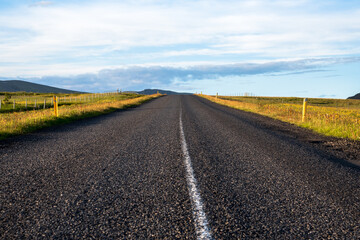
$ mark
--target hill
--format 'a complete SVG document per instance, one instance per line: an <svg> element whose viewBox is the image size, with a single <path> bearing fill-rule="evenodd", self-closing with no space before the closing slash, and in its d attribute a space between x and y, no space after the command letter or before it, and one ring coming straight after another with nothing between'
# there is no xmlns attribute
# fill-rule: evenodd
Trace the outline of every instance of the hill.
<svg viewBox="0 0 360 240"><path fill-rule="evenodd" d="M156 94L158 91L160 94L175 95L189 95L193 93L181 93L167 90L155 89L145 89L145 90L137 92L137 93L147 95Z"/></svg>
<svg viewBox="0 0 360 240"><path fill-rule="evenodd" d="M79 93L76 91L69 90L53 87L47 86L45 85L28 82L19 80L6 80L4 81L0 81L0 92L24 92L45 93Z"/></svg>
<svg viewBox="0 0 360 240"><path fill-rule="evenodd" d="M348 98L349 99L360 99L360 93L357 94L353 96Z"/></svg>

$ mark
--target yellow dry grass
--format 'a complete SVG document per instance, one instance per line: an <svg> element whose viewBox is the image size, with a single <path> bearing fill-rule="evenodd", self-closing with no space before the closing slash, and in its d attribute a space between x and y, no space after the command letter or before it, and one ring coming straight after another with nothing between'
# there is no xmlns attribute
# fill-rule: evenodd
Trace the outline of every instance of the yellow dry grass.
<svg viewBox="0 0 360 240"><path fill-rule="evenodd" d="M360 108L329 107L313 106L309 105L307 108L306 120L302 123L302 105L285 103L264 103L253 101L252 103L236 100L231 100L218 98L206 95L200 95L200 96L217 103L227 106L246 111L254 112L263 115L267 116L287 122L303 127L308 128L325 135L356 140L360 140Z"/></svg>
<svg viewBox="0 0 360 240"><path fill-rule="evenodd" d="M0 139L12 135L30 132L43 127L70 121L81 118L98 115L115 110L137 105L138 105L148 100L161 96L160 94L148 95L135 98L114 101L104 100L95 103L77 104L59 106L59 117L54 117L53 108L29 111L6 113L0 114Z"/></svg>

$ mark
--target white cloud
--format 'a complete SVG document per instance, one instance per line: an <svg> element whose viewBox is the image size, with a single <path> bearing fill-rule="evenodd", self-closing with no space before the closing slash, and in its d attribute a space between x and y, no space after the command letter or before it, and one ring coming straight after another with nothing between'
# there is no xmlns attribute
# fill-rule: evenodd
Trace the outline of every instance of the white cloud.
<svg viewBox="0 0 360 240"><path fill-rule="evenodd" d="M6 66L1 70L0 75L42 75L50 73L57 74L87 72L90 66L97 70L109 66L126 65L128 60L151 63L154 58L160 59L169 57L178 58L172 61L184 61L182 57L203 56L201 61L205 61L207 56L235 55L245 58L250 55L256 55L258 60L269 58L276 59L290 58L294 59L335 55L360 54L360 21L358 9L350 9L328 12L324 11L321 4L316 4L312 1L268 1L262 0L248 1L176 1L172 2L156 1L93 1L77 3L53 3L49 1L41 1L34 4L38 6L48 6L34 8L22 7L0 12L0 66ZM134 50L144 47L158 47L152 52L140 53ZM188 48L177 48L178 45L196 45ZM123 60L123 51L128 51L128 56ZM9 67L9 63L14 63Z"/></svg>
<svg viewBox="0 0 360 240"><path fill-rule="evenodd" d="M40 2L35 2L35 3L28 5L31 7L45 7L53 4L53 2L49 1L38 1Z"/></svg>

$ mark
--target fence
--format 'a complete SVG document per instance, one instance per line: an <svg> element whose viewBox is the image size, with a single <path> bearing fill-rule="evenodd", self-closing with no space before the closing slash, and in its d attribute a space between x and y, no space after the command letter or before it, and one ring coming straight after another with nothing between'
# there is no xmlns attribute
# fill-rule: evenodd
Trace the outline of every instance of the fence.
<svg viewBox="0 0 360 240"><path fill-rule="evenodd" d="M0 113L3 112L25 111L30 110L37 110L49 108L54 108L54 100L52 96L40 97L42 96L12 96L6 95L8 96L0 96ZM115 95L122 94L119 92L109 92L105 93L85 94L81 95L74 96L76 95L58 96L58 105L62 105L81 104L95 102L104 99L110 98Z"/></svg>

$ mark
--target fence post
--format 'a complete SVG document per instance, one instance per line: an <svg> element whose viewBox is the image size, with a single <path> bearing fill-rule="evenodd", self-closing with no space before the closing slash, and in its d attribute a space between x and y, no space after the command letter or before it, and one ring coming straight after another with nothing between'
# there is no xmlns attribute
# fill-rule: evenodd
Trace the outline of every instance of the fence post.
<svg viewBox="0 0 360 240"><path fill-rule="evenodd" d="M0 99L0 110L2 106L1 107L2 101L2 99Z"/></svg>
<svg viewBox="0 0 360 240"><path fill-rule="evenodd" d="M218 97L218 93L216 93L216 100Z"/></svg>
<svg viewBox="0 0 360 240"><path fill-rule="evenodd" d="M37 106L37 100L35 98L35 102L34 107L36 110Z"/></svg>
<svg viewBox="0 0 360 240"><path fill-rule="evenodd" d="M58 111L58 97L57 96L53 96L54 110L54 114L57 118L59 116Z"/></svg>
<svg viewBox="0 0 360 240"><path fill-rule="evenodd" d="M13 100L13 109L15 109L15 100Z"/></svg>
<svg viewBox="0 0 360 240"><path fill-rule="evenodd" d="M46 99L44 99L44 110L46 107Z"/></svg>
<svg viewBox="0 0 360 240"><path fill-rule="evenodd" d="M308 99L306 98L304 98L303 103L302 119L302 122L304 122L306 117L307 103Z"/></svg>
<svg viewBox="0 0 360 240"><path fill-rule="evenodd" d="M25 99L25 108L27 111L27 99Z"/></svg>

